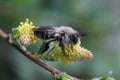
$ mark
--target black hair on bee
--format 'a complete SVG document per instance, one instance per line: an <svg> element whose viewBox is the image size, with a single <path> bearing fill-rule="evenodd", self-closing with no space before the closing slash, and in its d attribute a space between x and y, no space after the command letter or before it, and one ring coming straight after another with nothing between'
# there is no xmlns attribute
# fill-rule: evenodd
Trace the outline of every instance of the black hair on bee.
<svg viewBox="0 0 120 80"><path fill-rule="evenodd" d="M41 27L36 27L33 29L34 33L34 35L38 36L37 37L42 39L45 40L51 39L46 45L45 51L44 49L42 53L44 53L48 48L49 50L49 45L50 43L55 41L59 41L59 46L60 46L62 51L64 55L68 55L67 54L65 51L65 44L71 44L71 49L73 46L73 44L75 44L80 40L80 36L78 32L72 28L67 26L54 27L50 26L39 26Z"/></svg>

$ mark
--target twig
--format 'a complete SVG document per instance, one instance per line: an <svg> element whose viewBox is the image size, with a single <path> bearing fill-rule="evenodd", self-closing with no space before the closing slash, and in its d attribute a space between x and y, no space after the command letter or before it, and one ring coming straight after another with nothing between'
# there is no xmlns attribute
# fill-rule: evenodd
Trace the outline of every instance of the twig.
<svg viewBox="0 0 120 80"><path fill-rule="evenodd" d="M7 43L11 45L19 51L25 56L31 60L35 63L42 67L48 71L51 72L54 77L56 77L60 74L62 74L68 76L73 80L82 80L84 79L79 79L69 75L59 70L52 67L40 60L36 58L29 54L31 54L31 53L26 51L22 49L16 44L14 42L10 42L9 40L9 36L1 29L0 30L0 37L3 38L6 42L7 40Z"/></svg>

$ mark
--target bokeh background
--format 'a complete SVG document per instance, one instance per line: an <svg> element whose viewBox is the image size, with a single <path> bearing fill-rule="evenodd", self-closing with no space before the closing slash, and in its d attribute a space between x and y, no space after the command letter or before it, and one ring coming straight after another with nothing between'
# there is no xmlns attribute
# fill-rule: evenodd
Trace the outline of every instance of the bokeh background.
<svg viewBox="0 0 120 80"><path fill-rule="evenodd" d="M19 22L23 21L27 18L28 18L37 26L45 25L54 26L70 26L79 31L79 33L87 33L87 36L85 36L81 38L82 46L93 52L94 56L94 59L87 61L76 62L72 64L68 65L63 64L56 62L49 62L47 63L61 70L79 78L90 78L104 76L109 76L109 75L116 78L116 80L120 80L120 0L0 0L0 28L2 28L6 33L10 33L12 28L18 26ZM45 70L34 63L25 57L12 47L0 38L0 80L54 80L50 73Z"/></svg>

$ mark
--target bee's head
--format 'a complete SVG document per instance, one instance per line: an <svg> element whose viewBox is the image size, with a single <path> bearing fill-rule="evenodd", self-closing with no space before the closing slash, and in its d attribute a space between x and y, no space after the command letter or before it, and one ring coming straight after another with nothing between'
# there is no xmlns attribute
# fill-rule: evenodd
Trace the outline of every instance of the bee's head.
<svg viewBox="0 0 120 80"><path fill-rule="evenodd" d="M60 32L64 32L65 34L65 41L66 43L75 44L80 41L80 36L78 32L72 28L68 26L61 26L58 28L55 29Z"/></svg>
<svg viewBox="0 0 120 80"><path fill-rule="evenodd" d="M71 43L76 44L78 41L79 43L80 37L79 33L74 33L69 36L70 40Z"/></svg>

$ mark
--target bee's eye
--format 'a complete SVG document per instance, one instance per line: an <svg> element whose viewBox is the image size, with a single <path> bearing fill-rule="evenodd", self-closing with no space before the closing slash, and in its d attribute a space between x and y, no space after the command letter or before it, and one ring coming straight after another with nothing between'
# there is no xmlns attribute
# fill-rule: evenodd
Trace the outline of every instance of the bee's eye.
<svg viewBox="0 0 120 80"><path fill-rule="evenodd" d="M79 38L79 34L74 34L71 36L71 40L75 45L77 43Z"/></svg>

